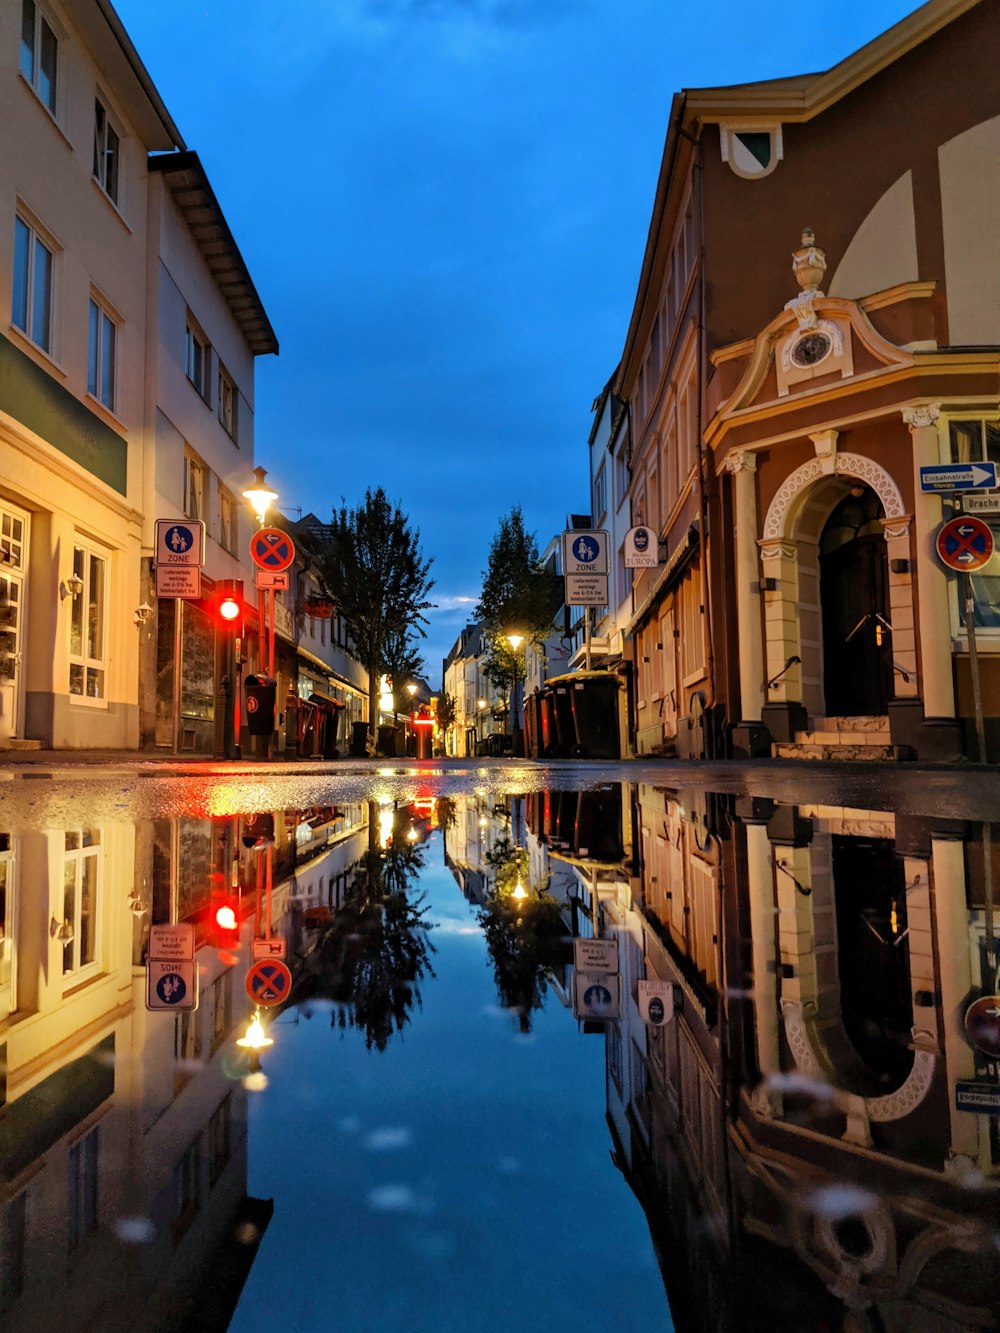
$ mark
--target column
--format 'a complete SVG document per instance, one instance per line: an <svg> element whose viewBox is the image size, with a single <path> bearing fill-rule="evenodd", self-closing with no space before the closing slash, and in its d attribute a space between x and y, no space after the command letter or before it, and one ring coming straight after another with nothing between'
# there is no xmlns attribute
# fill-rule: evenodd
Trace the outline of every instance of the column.
<svg viewBox="0 0 1000 1333"><path fill-rule="evenodd" d="M911 432L914 482L914 542L920 658L920 687L925 719L952 719L956 716L952 664L951 631L948 578L934 554L934 537L942 519L940 497L920 490L920 467L940 463L940 448L936 423L939 415L938 404L904 409L902 415Z"/></svg>
<svg viewBox="0 0 1000 1333"><path fill-rule="evenodd" d="M737 610L741 721L759 721L764 700L764 674L757 539L757 510L755 486L756 456L750 451L737 451L726 459L726 469L733 477L733 496L734 500Z"/></svg>
<svg viewBox="0 0 1000 1333"><path fill-rule="evenodd" d="M745 827L747 848L747 866L753 977L753 999L756 1033L757 1062L765 1086L754 1093L752 1099L758 1114L769 1116L781 1110L781 1093L776 1087L767 1088L767 1081L781 1073L777 990L776 927L776 905L771 845L765 823L747 823Z"/></svg>

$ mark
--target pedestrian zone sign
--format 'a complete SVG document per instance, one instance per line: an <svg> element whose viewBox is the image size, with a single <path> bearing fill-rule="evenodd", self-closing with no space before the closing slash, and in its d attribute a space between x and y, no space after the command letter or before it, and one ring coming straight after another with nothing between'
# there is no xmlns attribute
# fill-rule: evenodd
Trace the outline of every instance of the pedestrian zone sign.
<svg viewBox="0 0 1000 1333"><path fill-rule="evenodd" d="M192 1012L198 1008L199 992L197 965L193 959L181 960L162 960L148 959L147 964L147 983L146 1006L148 1011L169 1012Z"/></svg>
<svg viewBox="0 0 1000 1333"><path fill-rule="evenodd" d="M565 575L584 574L609 574L609 536L606 530L594 530L584 531L568 530L563 533L564 547L564 571Z"/></svg>
<svg viewBox="0 0 1000 1333"><path fill-rule="evenodd" d="M155 561L157 566L189 566L200 567L204 562L205 538L205 526L204 521L185 519L156 519Z"/></svg>

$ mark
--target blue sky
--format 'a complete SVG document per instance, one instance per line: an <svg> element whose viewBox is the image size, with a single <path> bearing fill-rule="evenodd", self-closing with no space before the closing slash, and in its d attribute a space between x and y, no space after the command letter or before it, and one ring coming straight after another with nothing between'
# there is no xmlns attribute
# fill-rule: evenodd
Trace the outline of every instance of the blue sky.
<svg viewBox="0 0 1000 1333"><path fill-rule="evenodd" d="M489 547L501 515L519 502L542 548L569 512L588 509L586 455L591 403L617 364L630 318L672 94L680 88L749 81L827 68L914 9L909 1L816 0L806 14L772 0L719 0L709 9L645 0L309 0L294 8L263 0L118 0L117 9L189 147L198 150L280 340L282 355L257 362L256 453L285 505L327 515L343 496L350 505L379 483L408 513L433 564L437 603L424 649L430 683L440 684L440 662L476 602Z"/></svg>

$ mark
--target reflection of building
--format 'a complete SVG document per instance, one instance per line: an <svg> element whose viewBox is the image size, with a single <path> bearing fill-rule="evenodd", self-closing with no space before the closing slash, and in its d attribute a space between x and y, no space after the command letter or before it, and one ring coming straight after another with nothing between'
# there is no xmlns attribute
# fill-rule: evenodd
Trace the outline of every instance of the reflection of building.
<svg viewBox="0 0 1000 1333"><path fill-rule="evenodd" d="M234 994L235 967L200 938L201 1006L191 1014L146 1013L142 952L151 904L194 904L218 859L218 827L207 823L207 831L82 821L72 826L0 835L0 901L3 910L2 1007L3 1100L0 1110L0 1171L3 1181L0 1233L0 1317L5 1328L30 1330L85 1325L108 1330L163 1326L165 1311L177 1316L201 1299L204 1276L214 1274L216 1308L232 1308L271 1206L246 1198L246 1094L234 1069L230 1044L247 1005ZM217 1263L235 1227L244 1221L256 1228L236 1268Z"/></svg>
<svg viewBox="0 0 1000 1333"><path fill-rule="evenodd" d="M964 824L817 804L784 807L749 795L732 808L715 796L642 787L636 791L638 876L628 902L621 896L603 905L603 930L628 937L621 954L630 994L641 975L673 984L676 1012L673 1022L646 1029L633 1005L607 1033L609 1113L624 1168L662 1245L690 1241L683 1264L664 1264L674 1308L691 1310L692 1327L931 1327L952 1331L996 1326L1000 1269L989 1226L1000 1178L995 1119L959 1107L956 1084L978 1079L995 1088L988 1063L963 1037L961 1019L970 996L992 987L983 967L983 862L980 836L963 842Z"/></svg>

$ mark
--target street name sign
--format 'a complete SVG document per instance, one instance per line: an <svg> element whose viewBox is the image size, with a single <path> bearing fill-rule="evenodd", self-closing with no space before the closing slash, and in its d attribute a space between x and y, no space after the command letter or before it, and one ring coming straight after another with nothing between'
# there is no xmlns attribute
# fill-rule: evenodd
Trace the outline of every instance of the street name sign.
<svg viewBox="0 0 1000 1333"><path fill-rule="evenodd" d="M272 572L258 568L255 577L255 582L257 590L269 590L282 591L289 589L289 572Z"/></svg>
<svg viewBox="0 0 1000 1333"><path fill-rule="evenodd" d="M164 565L157 563L155 573L155 588L156 596L161 599L175 599L180 598L198 600L201 596L201 568L196 565Z"/></svg>
<svg viewBox="0 0 1000 1333"><path fill-rule="evenodd" d="M295 546L290 536L279 528L262 528L251 537L249 552L251 559L260 569L271 572L282 572L291 566L295 558Z"/></svg>
<svg viewBox="0 0 1000 1333"><path fill-rule="evenodd" d="M959 463L927 466L920 467L920 487L923 492L945 492L970 489L995 489L998 485L996 464L992 462L972 462L963 464Z"/></svg>
<svg viewBox="0 0 1000 1333"><path fill-rule="evenodd" d="M942 525L936 537L936 549L939 559L947 568L961 572L971 573L980 569L990 560L994 550L994 540L991 528L983 520L972 515L963 515L949 520Z"/></svg>
<svg viewBox="0 0 1000 1333"><path fill-rule="evenodd" d="M955 1085L955 1103L957 1111L962 1111L996 1116L1000 1114L1000 1083L975 1080L958 1080Z"/></svg>
<svg viewBox="0 0 1000 1333"><path fill-rule="evenodd" d="M967 513L1000 513L1000 493L989 493L981 495L976 494L963 497L962 506Z"/></svg>
<svg viewBox="0 0 1000 1333"><path fill-rule="evenodd" d="M672 983L655 979L638 980L637 987L637 996L640 1015L646 1024L653 1027L661 1027L671 1022L675 1014L674 988Z"/></svg>
<svg viewBox="0 0 1000 1333"><path fill-rule="evenodd" d="M251 947L252 957L254 961L273 959L283 961L286 956L286 940L282 937L269 938L260 938L253 939Z"/></svg>
<svg viewBox="0 0 1000 1333"><path fill-rule="evenodd" d="M596 574L568 573L565 577L565 601L568 606L607 606L609 599L609 578L607 574Z"/></svg>
<svg viewBox="0 0 1000 1333"><path fill-rule="evenodd" d="M606 530L596 530L582 531L568 530L563 532L564 552L564 572L567 576L574 574L601 574L606 575L609 571L609 536Z"/></svg>
<svg viewBox="0 0 1000 1333"><path fill-rule="evenodd" d="M198 1008L199 989L197 964L192 960L162 960L148 959L147 964L146 1010L157 1012L192 1012Z"/></svg>
<svg viewBox="0 0 1000 1333"><path fill-rule="evenodd" d="M151 925L149 932L148 958L164 961L185 960L193 960L195 952L195 929L193 923L184 922L180 923Z"/></svg>
<svg viewBox="0 0 1000 1333"><path fill-rule="evenodd" d="M627 533L624 542L624 568L656 568L659 563L659 544L655 531L643 525L632 527Z"/></svg>
<svg viewBox="0 0 1000 1333"><path fill-rule="evenodd" d="M574 943L574 967L589 973L617 973L619 969L619 949L617 939L575 938Z"/></svg>
<svg viewBox="0 0 1000 1333"><path fill-rule="evenodd" d="M156 519L155 560L157 567L161 565L200 567L204 562L205 538L205 524L202 520L178 519Z"/></svg>

